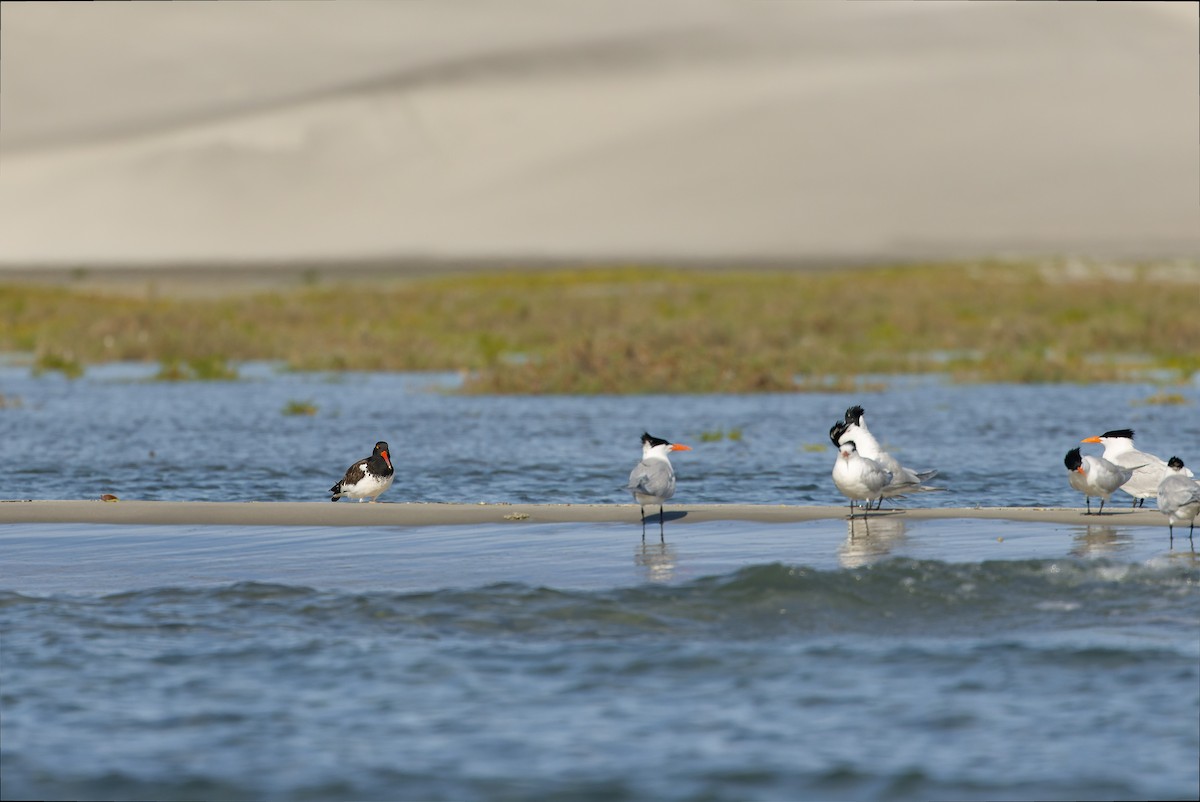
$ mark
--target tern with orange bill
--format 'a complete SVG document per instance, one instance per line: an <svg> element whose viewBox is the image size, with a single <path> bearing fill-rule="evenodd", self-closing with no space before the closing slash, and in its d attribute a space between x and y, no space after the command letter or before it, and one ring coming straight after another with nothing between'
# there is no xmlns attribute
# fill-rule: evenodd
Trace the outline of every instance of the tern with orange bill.
<svg viewBox="0 0 1200 802"><path fill-rule="evenodd" d="M1134 447L1134 431L1130 429L1109 430L1102 435L1085 438L1081 443L1098 443L1104 446L1103 458L1113 464L1133 471L1133 477L1119 488L1134 498L1133 507L1143 507L1146 498L1156 498L1159 481L1167 465L1166 461L1152 454L1140 451ZM1189 477L1193 475L1191 470L1184 468L1184 475Z"/></svg>
<svg viewBox="0 0 1200 802"><path fill-rule="evenodd" d="M643 452L642 459L636 467L631 471L628 484L625 489L630 492L641 507L643 534L643 541L645 537L645 506L658 504L660 508L660 540L664 540L664 515L663 506L666 501L673 497L676 486L675 472L668 456L670 452L692 450L689 446L674 443L643 433L641 440Z"/></svg>

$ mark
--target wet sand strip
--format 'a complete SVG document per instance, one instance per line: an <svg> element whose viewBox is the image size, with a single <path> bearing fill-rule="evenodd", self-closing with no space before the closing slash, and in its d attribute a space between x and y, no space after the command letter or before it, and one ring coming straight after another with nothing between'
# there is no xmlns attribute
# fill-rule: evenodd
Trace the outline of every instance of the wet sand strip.
<svg viewBox="0 0 1200 802"><path fill-rule="evenodd" d="M631 504L494 504L398 502L361 503L283 502L184 502L162 501L36 500L0 502L0 524L39 523L270 526L415 526L514 523L639 523L639 507ZM1166 525L1166 518L1154 509L1134 510L1124 506L1105 511L1104 515L1086 515L1082 508L974 507L970 508L918 508L872 511L870 517L902 517L909 520L961 519L980 520L993 519L1053 524ZM731 520L759 523L788 523L848 518L848 507L732 504L673 504L666 507L666 518L671 524ZM657 517L657 509L646 508L648 522Z"/></svg>

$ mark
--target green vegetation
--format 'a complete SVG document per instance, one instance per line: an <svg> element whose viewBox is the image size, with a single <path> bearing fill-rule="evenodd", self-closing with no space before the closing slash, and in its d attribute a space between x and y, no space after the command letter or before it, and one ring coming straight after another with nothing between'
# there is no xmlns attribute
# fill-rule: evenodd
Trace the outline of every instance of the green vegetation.
<svg viewBox="0 0 1200 802"><path fill-rule="evenodd" d="M69 350L60 350L56 349L39 353L33 363L33 372L35 376L50 372L59 372L69 379L75 379L81 377L84 373L84 367L72 354Z"/></svg>
<svg viewBox="0 0 1200 802"><path fill-rule="evenodd" d="M1179 405L1185 405L1190 403L1187 397L1181 393L1175 392L1159 391L1152 395L1135 403L1135 405L1156 406Z"/></svg>
<svg viewBox="0 0 1200 802"><path fill-rule="evenodd" d="M33 286L0 286L0 351L37 354L38 369L71 371L90 363L121 360L160 362L164 379L232 378L231 362L278 359L294 370L461 370L468 393L756 392L862 388L865 375L877 385L888 375L936 371L958 381L1079 382L1157 378L1182 381L1200 369L1200 285L1150 265L1130 265L1116 278L1111 271L1056 271L1052 265L975 263L811 271L627 268L495 272L366 284L304 285L276 292L222 298L133 298Z"/></svg>
<svg viewBox="0 0 1200 802"><path fill-rule="evenodd" d="M289 400L283 409L282 413L286 416L315 416L318 411L318 407L310 401L305 401Z"/></svg>
<svg viewBox="0 0 1200 802"><path fill-rule="evenodd" d="M727 439L734 442L741 441L743 432L741 428L733 428L727 431L722 429L708 430L701 432L698 437L699 441L707 443L712 442L718 442Z"/></svg>
<svg viewBox="0 0 1200 802"><path fill-rule="evenodd" d="M195 357L184 359L172 356L162 360L159 371L154 378L160 381L226 381L235 380L239 377L236 369L230 367L224 358L211 356Z"/></svg>

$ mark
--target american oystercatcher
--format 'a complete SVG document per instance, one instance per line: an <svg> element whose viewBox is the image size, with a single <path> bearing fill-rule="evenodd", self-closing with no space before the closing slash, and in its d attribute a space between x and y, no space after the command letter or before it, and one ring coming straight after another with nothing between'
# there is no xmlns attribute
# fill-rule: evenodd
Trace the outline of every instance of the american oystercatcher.
<svg viewBox="0 0 1200 802"><path fill-rule="evenodd" d="M348 469L343 479L329 489L332 494L331 501L335 502L344 497L356 499L360 502L369 497L372 503L391 486L394 478L394 472L389 453L389 446L385 441L375 443L372 455L357 462Z"/></svg>

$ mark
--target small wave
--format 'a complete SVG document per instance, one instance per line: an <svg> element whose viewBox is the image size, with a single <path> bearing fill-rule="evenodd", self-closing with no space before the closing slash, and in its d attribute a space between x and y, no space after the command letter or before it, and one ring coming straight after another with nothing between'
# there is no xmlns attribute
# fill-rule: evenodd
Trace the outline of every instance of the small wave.
<svg viewBox="0 0 1200 802"><path fill-rule="evenodd" d="M208 627L239 626L277 616L296 626L354 627L434 637L459 633L497 633L582 639L644 635L673 632L747 639L783 633L984 633L990 630L1112 624L1150 614L1163 621L1195 619L1200 613L1200 572L1192 565L1161 561L1151 564L1121 564L1095 560L1043 560L949 563L933 560L894 559L847 570L826 570L775 563L758 565L673 586L645 585L597 591L567 590L513 583L413 593L336 591L284 584L249 582L202 588L161 588L115 594L95 599L40 599L9 592L0 592L0 608L58 603L109 625L129 626L131 613L143 616L142 624L160 627L174 622L202 620Z"/></svg>

